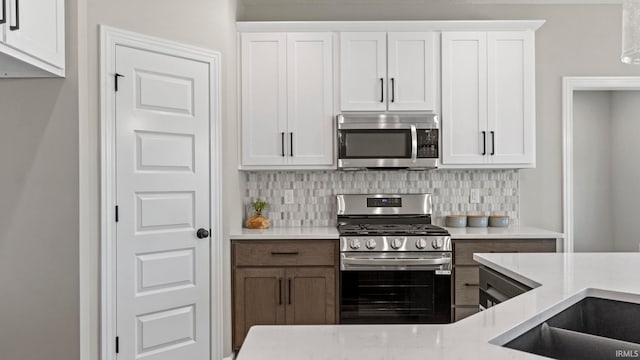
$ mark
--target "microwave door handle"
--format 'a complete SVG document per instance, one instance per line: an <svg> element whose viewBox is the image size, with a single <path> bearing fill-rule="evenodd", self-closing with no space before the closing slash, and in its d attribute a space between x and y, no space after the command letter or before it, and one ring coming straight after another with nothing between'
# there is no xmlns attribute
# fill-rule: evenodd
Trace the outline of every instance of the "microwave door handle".
<svg viewBox="0 0 640 360"><path fill-rule="evenodd" d="M418 145L417 132L416 125L411 125L411 158L413 163L417 162Z"/></svg>

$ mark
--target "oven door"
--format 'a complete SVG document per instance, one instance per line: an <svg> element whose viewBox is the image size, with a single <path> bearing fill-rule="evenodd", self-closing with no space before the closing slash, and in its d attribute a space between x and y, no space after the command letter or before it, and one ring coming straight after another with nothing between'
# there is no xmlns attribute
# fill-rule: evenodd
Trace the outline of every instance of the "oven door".
<svg viewBox="0 0 640 360"><path fill-rule="evenodd" d="M449 323L451 319L451 253L434 255L421 253L415 254L408 253L387 255L383 253L374 256L370 253L364 254L341 253L340 289L340 324L414 324Z"/></svg>

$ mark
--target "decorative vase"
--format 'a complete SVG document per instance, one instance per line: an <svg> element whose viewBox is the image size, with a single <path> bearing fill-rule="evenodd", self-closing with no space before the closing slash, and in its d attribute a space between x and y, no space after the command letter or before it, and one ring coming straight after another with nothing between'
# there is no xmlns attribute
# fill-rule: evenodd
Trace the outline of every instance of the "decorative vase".
<svg viewBox="0 0 640 360"><path fill-rule="evenodd" d="M265 229L269 228L270 224L270 222L266 217L262 216L261 212L256 212L253 216L248 219L247 220L245 224L247 228L252 229Z"/></svg>

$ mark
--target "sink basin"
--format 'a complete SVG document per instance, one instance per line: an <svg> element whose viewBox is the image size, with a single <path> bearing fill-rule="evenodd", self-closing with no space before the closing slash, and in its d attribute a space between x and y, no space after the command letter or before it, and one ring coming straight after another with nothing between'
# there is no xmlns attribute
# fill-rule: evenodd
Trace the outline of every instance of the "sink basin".
<svg viewBox="0 0 640 360"><path fill-rule="evenodd" d="M597 297L588 296L577 302L503 345L506 347L556 359L614 359L628 357L635 358L640 357L640 304Z"/></svg>

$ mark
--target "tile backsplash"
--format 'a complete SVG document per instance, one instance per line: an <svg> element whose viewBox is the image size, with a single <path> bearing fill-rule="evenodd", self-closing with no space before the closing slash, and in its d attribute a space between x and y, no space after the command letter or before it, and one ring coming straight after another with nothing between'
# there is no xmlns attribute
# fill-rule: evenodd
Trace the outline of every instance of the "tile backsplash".
<svg viewBox="0 0 640 360"><path fill-rule="evenodd" d="M245 214L252 215L249 204L258 198L266 200L270 205L264 213L271 221L272 227L321 226L334 226L336 222L336 194L377 193L431 193L433 202L433 224L444 225L444 216L452 214L499 215L508 215L511 219L512 224L517 224L519 217L519 170L446 170L414 171L400 170L393 171L267 171L245 172L245 189L244 198ZM470 191L473 187L480 190L480 203L470 204ZM284 204L284 190L294 190L294 204Z"/></svg>

